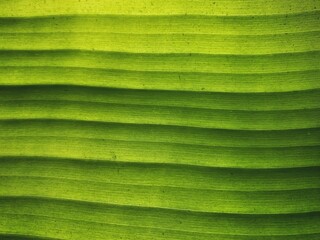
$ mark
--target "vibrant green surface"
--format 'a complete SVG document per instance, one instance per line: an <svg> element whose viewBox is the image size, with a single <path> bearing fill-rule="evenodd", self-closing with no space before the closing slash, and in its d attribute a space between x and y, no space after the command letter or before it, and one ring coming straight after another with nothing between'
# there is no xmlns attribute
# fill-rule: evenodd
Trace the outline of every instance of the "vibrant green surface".
<svg viewBox="0 0 320 240"><path fill-rule="evenodd" d="M315 0L306 0L302 3L295 0L244 0L235 2L232 0L217 0L213 1L203 0L192 0L188 1L182 0L169 0L165 1L149 0L95 0L89 3L85 0L69 0L62 4L60 0L32 1L34 0L12 0L9 2L1 2L0 7L0 14L4 17L39 16L73 14L100 14L123 15L203 15L214 16L265 15L290 14L309 12L316 12L320 7L319 1Z"/></svg>
<svg viewBox="0 0 320 240"><path fill-rule="evenodd" d="M68 50L28 51L23 51L9 50L0 52L0 62L1 66L26 66L77 67L88 68L128 70L141 72L146 71L192 73L222 73L245 74L277 73L315 71L320 71L320 62L313 60L319 58L319 51L315 51L291 54L259 55L220 55L198 54L152 54L109 52L90 51ZM259 83L264 84L261 80ZM214 89L215 93L218 90Z"/></svg>
<svg viewBox="0 0 320 240"><path fill-rule="evenodd" d="M319 240L320 234L320 0L214 0L163 0L70 0L63 2L56 0L12 0L0 2L0 239L131 240Z"/></svg>
<svg viewBox="0 0 320 240"><path fill-rule="evenodd" d="M136 16L122 15L123 16L109 15L77 15L41 16L33 18L17 18L13 17L5 18L0 18L0 31L4 33L49 32L101 32L110 33L114 32L118 33L163 34L181 33L234 35L249 35L276 34L306 32L318 31L320 28L319 24L320 22L317 12L312 13L305 13L289 15L259 16L238 16L220 17L222 16L211 17L202 15L190 16L183 15L149 16L144 16L140 15ZM302 20L304 24L300 24Z"/></svg>

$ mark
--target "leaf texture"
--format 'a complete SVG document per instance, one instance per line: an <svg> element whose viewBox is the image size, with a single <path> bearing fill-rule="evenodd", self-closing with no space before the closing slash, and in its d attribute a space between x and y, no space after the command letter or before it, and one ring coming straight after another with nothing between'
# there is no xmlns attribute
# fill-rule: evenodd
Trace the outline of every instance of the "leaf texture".
<svg viewBox="0 0 320 240"><path fill-rule="evenodd" d="M130 0L58 1L11 0L0 2L0 239L127 240L320 240L320 0L254 0L233 1L229 0L169 0L165 1L145 0Z"/></svg>

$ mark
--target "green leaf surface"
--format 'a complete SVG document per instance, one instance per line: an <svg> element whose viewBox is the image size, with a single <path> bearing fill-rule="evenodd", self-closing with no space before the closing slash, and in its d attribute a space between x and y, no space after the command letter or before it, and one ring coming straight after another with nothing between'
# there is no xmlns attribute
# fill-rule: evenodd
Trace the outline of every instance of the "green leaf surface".
<svg viewBox="0 0 320 240"><path fill-rule="evenodd" d="M13 0L0 2L0 239L98 240L320 240L320 0L244 0L240 1L224 0L93 0L70 0L62 2L57 0Z"/></svg>

